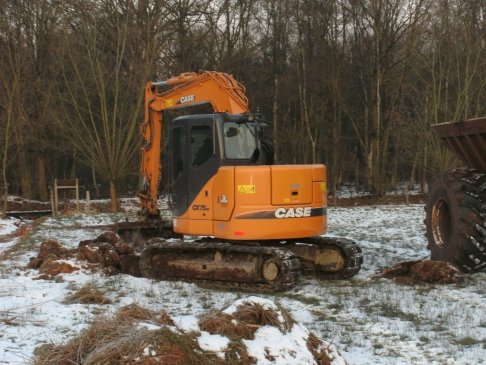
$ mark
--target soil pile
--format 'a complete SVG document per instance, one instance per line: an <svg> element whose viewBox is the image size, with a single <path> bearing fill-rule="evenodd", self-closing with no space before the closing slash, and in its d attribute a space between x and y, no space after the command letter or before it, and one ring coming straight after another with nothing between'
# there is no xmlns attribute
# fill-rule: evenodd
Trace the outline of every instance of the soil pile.
<svg viewBox="0 0 486 365"><path fill-rule="evenodd" d="M462 278L460 271L449 263L430 260L419 260L417 261L408 261L400 263L390 268L383 270L381 274L384 277L394 279L396 282L404 284L427 283L433 283L446 284L455 283L461 280Z"/></svg>
<svg viewBox="0 0 486 365"><path fill-rule="evenodd" d="M40 279L51 279L61 273L68 273L81 269L70 259L77 259L81 266L93 270L97 268L103 268L106 274L111 275L122 273L140 277L141 273L138 264L139 256L130 245L123 241L113 232L108 231L103 233L93 240L81 241L77 249L68 249L64 247L56 241L52 240L45 241L41 243L39 252L37 256L30 259L28 268L38 269L41 273Z"/></svg>

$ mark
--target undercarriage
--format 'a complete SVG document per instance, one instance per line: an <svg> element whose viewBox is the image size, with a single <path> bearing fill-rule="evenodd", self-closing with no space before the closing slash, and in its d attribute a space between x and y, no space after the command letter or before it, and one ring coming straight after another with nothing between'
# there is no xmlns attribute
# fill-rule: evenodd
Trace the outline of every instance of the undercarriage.
<svg viewBox="0 0 486 365"><path fill-rule="evenodd" d="M207 237L191 242L185 242L179 239L168 240L157 238L147 241L140 255L139 264L143 276L157 280L194 282L206 287L230 290L243 290L259 292L273 292L287 290L295 286L301 275L311 275L321 279L348 279L359 272L363 260L360 248L352 240L328 237L315 237L289 241L235 242L223 241L214 238Z"/></svg>

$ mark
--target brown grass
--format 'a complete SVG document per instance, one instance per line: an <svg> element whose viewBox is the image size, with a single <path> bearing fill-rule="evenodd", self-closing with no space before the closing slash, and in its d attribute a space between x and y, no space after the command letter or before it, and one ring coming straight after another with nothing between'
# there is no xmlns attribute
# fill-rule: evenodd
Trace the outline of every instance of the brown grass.
<svg viewBox="0 0 486 365"><path fill-rule="evenodd" d="M228 363L233 363L241 365L248 365L255 364L256 360L248 355L246 347L239 341L231 341L229 344L227 349L225 353L225 358Z"/></svg>
<svg viewBox="0 0 486 365"><path fill-rule="evenodd" d="M244 364L238 360L232 359L223 360L212 354L200 349L195 339L190 336L174 332L169 328L163 327L159 330L149 330L137 325L137 321L145 321L162 317L141 307L136 304L132 304L123 308L113 316L99 318L89 327L67 343L62 345L47 344L35 349L32 365L93 365L97 364L110 365L119 365L138 364L149 365L153 364L172 365L201 365L211 364L220 365L227 364L231 365Z"/></svg>
<svg viewBox="0 0 486 365"><path fill-rule="evenodd" d="M254 326L250 326L245 323L236 321L232 315L220 312L219 312L208 315L199 321L199 326L201 330L214 334L222 335L227 337L231 340L225 352L225 357L226 361L244 365L249 365L254 363L253 359L248 355L246 347L242 344L242 339L254 339L254 333L258 327Z"/></svg>
<svg viewBox="0 0 486 365"><path fill-rule="evenodd" d="M289 331L294 323L288 312L279 307L279 311L283 318L283 322L279 318L279 313L273 310L264 308L261 304L238 305L236 312L231 315L223 312L218 312L210 314L203 318L199 322L199 326L201 330L206 331L212 334L219 334L228 337L231 341L225 353L225 358L228 364L234 361L239 364L244 365L254 364L256 360L249 356L246 348L243 343L243 339L250 340L254 339L254 333L261 327L267 325L273 326L282 331ZM271 356L269 355L269 361Z"/></svg>
<svg viewBox="0 0 486 365"><path fill-rule="evenodd" d="M278 317L278 313L272 310L266 309L260 304L254 304L252 305L242 305L238 307L236 312L234 313L234 317L239 321L243 322L250 326L263 326L268 325L273 326L280 329L280 330L287 331L291 329L293 324L293 321L289 314L284 310L280 308L283 318L283 322L280 321Z"/></svg>
<svg viewBox="0 0 486 365"><path fill-rule="evenodd" d="M65 298L64 303L71 304L75 303L86 304L111 304L111 300L107 298L104 293L97 287L93 284L89 283Z"/></svg>
<svg viewBox="0 0 486 365"><path fill-rule="evenodd" d="M314 357L316 361L317 365L332 365L332 360L329 356L327 352L323 342L316 336L312 333L310 333L307 342L307 347Z"/></svg>
<svg viewBox="0 0 486 365"><path fill-rule="evenodd" d="M152 320L156 317L151 311L142 307L135 303L133 303L120 308L113 318L117 321L123 322L146 321Z"/></svg>
<svg viewBox="0 0 486 365"><path fill-rule="evenodd" d="M254 326L250 326L244 322L234 321L234 316L224 313L219 312L217 313L211 314L199 321L200 330L206 331L212 334L219 334L227 337L233 340L250 339L254 339L254 332L258 329Z"/></svg>
<svg viewBox="0 0 486 365"><path fill-rule="evenodd" d="M174 324L173 320L171 319L169 315L165 310L161 310L156 317L157 324L158 323L165 325L169 325L173 326Z"/></svg>

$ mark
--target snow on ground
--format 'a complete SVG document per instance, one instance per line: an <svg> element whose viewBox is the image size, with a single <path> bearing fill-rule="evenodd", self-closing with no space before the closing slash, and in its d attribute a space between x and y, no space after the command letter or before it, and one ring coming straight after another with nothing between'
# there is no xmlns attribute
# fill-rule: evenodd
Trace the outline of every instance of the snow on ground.
<svg viewBox="0 0 486 365"><path fill-rule="evenodd" d="M363 270L351 280L327 282L305 277L294 289L284 293L258 296L281 304L301 324L320 337L334 343L350 364L486 364L486 273L468 277L463 284L401 286L389 280L375 277L377 270L401 261L417 259L428 256L423 225L424 211L421 205L401 206L370 206L347 208L329 208L329 234L351 238L360 243L364 253ZM155 310L165 309L175 322L188 329L197 328L197 315L226 308L236 301L249 297L248 293L223 292L201 288L193 284L178 282L159 282L122 275L108 277L101 274L81 271L63 275L64 280L52 281L34 280L38 271L26 269L29 258L36 255L41 241L54 238L67 247L76 247L80 241L95 238L104 230L94 227L108 224L123 217L107 214L97 214L46 220L22 240L11 235L16 222L0 220L0 364L25 364L31 359L34 348L42 344L64 342L87 326L96 315L113 312L122 306L133 303ZM109 305L63 304L65 297L88 283L94 285L105 291L113 303ZM304 336L305 328L295 327L296 332L290 339L279 338L278 343L297 341ZM262 327L260 337L276 340L268 328ZM211 347L211 338L207 336L201 339L202 343ZM262 341L255 343L255 355L259 351Z"/></svg>

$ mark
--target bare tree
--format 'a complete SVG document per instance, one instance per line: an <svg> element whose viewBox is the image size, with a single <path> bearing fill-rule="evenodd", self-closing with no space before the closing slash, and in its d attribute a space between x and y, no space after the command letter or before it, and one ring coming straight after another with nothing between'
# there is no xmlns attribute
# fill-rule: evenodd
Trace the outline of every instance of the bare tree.
<svg viewBox="0 0 486 365"><path fill-rule="evenodd" d="M0 135L2 142L2 150L0 151L1 161L2 182L0 191L2 204L2 217L5 218L7 209L7 200L8 184L7 173L9 158L9 149L13 143L12 138L12 131L16 113L18 109L17 101L20 85L20 69L22 64L22 60L20 55L16 53L15 46L7 43L3 43L1 48L4 53L4 59L7 63L0 66L0 85L4 96L1 101L0 106L1 115L5 122L1 124Z"/></svg>
<svg viewBox="0 0 486 365"><path fill-rule="evenodd" d="M404 77L407 70L407 62L413 53L415 37L414 32L424 19L425 9L425 1L383 0L371 0L354 4L347 9L353 21L353 39L355 50L354 55L358 70L356 84L359 88L362 108L356 108L356 102L351 103L346 109L351 120L363 155L367 185L371 192L378 195L384 194L386 190L390 167L389 153L390 131L401 114L400 110L404 85Z"/></svg>
<svg viewBox="0 0 486 365"><path fill-rule="evenodd" d="M115 0L105 0L100 3L94 14L87 14L80 19L79 29L75 32L66 32L66 55L70 62L63 69L64 82L61 97L65 113L58 116L59 125L70 143L79 152L80 158L86 165L91 167L109 183L112 211L118 210L117 181L127 174L138 147L137 141L138 123L140 121L145 82L152 69L156 50L149 35L142 44L138 33L130 31L134 23L134 6L123 6ZM139 49L141 44L145 49Z"/></svg>

